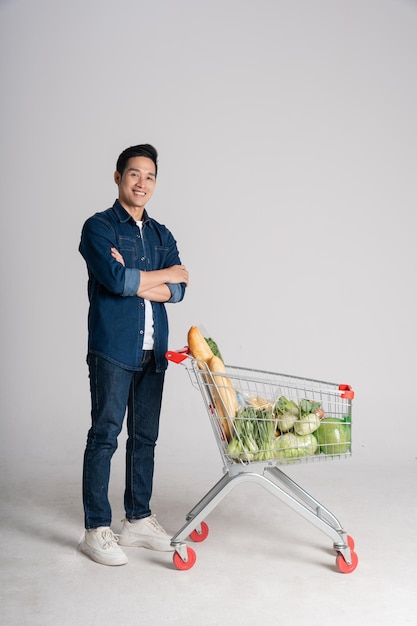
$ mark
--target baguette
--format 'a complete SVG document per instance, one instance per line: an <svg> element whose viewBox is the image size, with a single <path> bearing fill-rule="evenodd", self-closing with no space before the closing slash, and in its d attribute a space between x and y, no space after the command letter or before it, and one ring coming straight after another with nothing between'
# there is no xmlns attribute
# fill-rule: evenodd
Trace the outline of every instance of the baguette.
<svg viewBox="0 0 417 626"><path fill-rule="evenodd" d="M212 373L203 374L203 378L207 386L213 402L226 438L229 442L233 435L233 424L238 408L237 396L230 380L225 374L225 366L223 360L214 353L206 340L197 326L193 326L189 329L187 340L189 349L191 354L197 361L198 367L203 370L208 370Z"/></svg>
<svg viewBox="0 0 417 626"><path fill-rule="evenodd" d="M225 435L229 442L233 435L234 421L238 408L238 402L236 393L229 378L225 374L225 367L223 361L214 354L207 364L212 376L207 375L207 377L216 410Z"/></svg>
<svg viewBox="0 0 417 626"><path fill-rule="evenodd" d="M214 355L211 349L206 340L197 326L191 326L188 332L188 347L190 351L192 356L199 361L203 361L207 363Z"/></svg>

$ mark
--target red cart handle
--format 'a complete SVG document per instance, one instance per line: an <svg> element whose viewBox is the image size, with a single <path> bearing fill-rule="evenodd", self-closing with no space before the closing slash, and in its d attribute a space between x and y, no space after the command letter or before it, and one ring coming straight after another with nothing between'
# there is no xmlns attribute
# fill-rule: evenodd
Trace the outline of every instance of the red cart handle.
<svg viewBox="0 0 417 626"><path fill-rule="evenodd" d="M176 351L167 351L165 357L166 355L167 360L171 361L178 364L185 360L189 354L189 350L188 346L186 346L180 350Z"/></svg>
<svg viewBox="0 0 417 626"><path fill-rule="evenodd" d="M341 384L340 386L339 384L339 390L345 392L341 394L341 398L348 399L352 400L354 397L354 392L351 387L351 386L345 384Z"/></svg>

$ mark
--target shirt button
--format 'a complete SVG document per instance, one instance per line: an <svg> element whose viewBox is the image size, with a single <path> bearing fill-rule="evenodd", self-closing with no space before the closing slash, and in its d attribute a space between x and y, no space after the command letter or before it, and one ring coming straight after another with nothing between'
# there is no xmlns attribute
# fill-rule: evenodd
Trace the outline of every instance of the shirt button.
<svg viewBox="0 0 417 626"><path fill-rule="evenodd" d="M141 257L141 261L144 261L145 259L145 257Z"/></svg>
<svg viewBox="0 0 417 626"><path fill-rule="evenodd" d="M142 335L144 331L142 330L140 330L140 334Z"/></svg>

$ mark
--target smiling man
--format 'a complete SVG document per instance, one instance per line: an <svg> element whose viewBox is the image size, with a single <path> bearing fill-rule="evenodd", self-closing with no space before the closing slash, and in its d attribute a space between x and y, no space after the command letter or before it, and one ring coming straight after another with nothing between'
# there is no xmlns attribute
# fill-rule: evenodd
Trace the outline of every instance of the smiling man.
<svg viewBox="0 0 417 626"><path fill-rule="evenodd" d="M158 165L156 149L147 143L128 148L118 157L114 179L118 187L118 198L112 207L87 219L83 227L79 249L86 262L88 273L88 362L91 394L91 426L88 432L83 469L83 499L85 519L85 535L79 549L97 562L108 565L124 565L128 559L119 545L143 547L166 551L172 550L169 537L152 513L150 507L154 467L154 450L157 441L168 345L168 324L165 303L177 303L183 299L188 281L188 271L181 263L175 239L168 229L149 216L145 208L155 189ZM124 496L125 518L119 539L111 529L112 514L108 494L111 459L117 447L117 440L122 428L127 410L126 479Z"/></svg>

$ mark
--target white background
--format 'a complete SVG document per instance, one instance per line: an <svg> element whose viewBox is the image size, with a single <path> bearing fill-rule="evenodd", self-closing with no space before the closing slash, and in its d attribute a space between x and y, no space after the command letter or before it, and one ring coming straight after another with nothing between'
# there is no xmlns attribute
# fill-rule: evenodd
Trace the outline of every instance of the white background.
<svg viewBox="0 0 417 626"><path fill-rule="evenodd" d="M160 152L159 178L148 212L172 230L191 278L185 302L169 307L172 349L185 345L188 328L197 323L216 339L228 363L350 384L354 390L354 458L365 463L396 463L416 460L416 307L415 303L417 164L417 3L410 0L257 0L166 1L37 0L0 0L1 98L1 233L2 312L1 469L10 486L38 474L79 480L90 407L85 359L87 301L85 264L77 251L81 227L88 215L112 205L117 193L112 177L118 154L129 145L150 141ZM202 402L181 367L169 366L158 451L158 476L172 475L189 464L219 462Z"/></svg>

